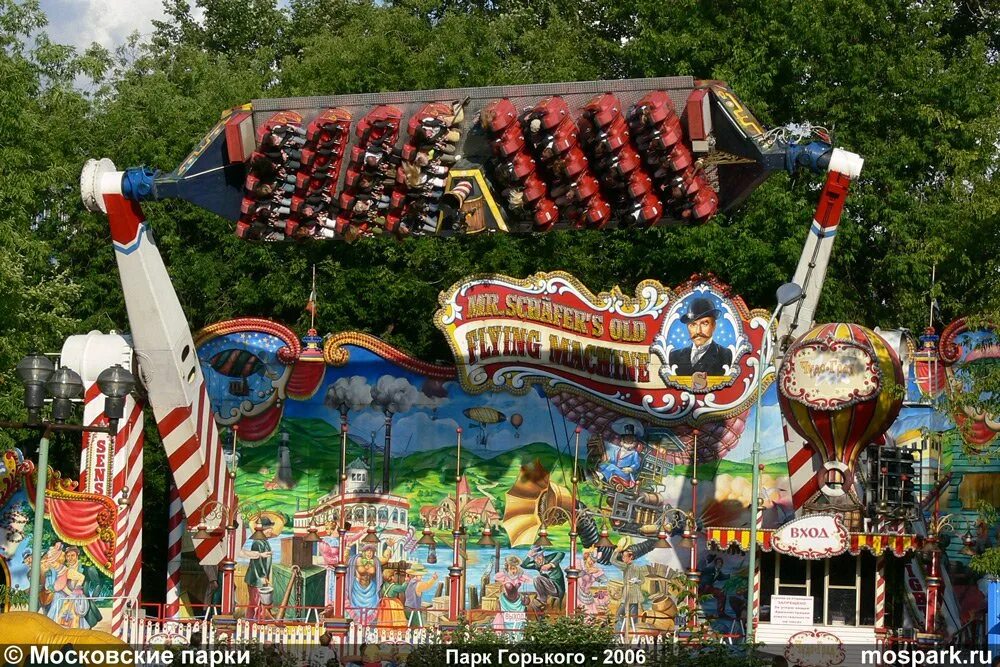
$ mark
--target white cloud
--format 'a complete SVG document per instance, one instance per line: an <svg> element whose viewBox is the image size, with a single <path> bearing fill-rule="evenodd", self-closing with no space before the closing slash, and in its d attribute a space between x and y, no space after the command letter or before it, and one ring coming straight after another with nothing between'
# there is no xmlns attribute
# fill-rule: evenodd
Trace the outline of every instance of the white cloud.
<svg viewBox="0 0 1000 667"><path fill-rule="evenodd" d="M94 41L112 50L124 43L131 32L138 31L146 39L153 31L152 20L163 18L162 0L40 0L40 4L49 21L46 31L53 42L74 46L81 50L86 49Z"/></svg>

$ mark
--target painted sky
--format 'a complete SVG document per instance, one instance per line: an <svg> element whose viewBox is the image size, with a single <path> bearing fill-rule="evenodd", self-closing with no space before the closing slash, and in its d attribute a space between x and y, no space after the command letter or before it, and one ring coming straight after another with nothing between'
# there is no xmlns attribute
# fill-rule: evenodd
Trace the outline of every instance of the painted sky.
<svg viewBox="0 0 1000 667"><path fill-rule="evenodd" d="M485 459L533 442L554 443L568 453L573 442L575 425L565 419L554 405L535 388L522 396L504 393L465 394L457 382L448 382L445 386L449 395L435 407L423 393L418 394L418 405L393 419L392 436L394 453L398 455L454 446L458 426L464 430L463 445ZM341 377L363 376L371 386L383 375L406 378L419 393L425 380L422 376L401 369L366 350L352 347L350 361L344 370L329 368L322 389L309 401L288 401L284 416L291 418L321 417L333 425L339 425L340 413L323 404L327 389ZM761 424L761 441L765 461L784 459L782 427L773 384L764 395ZM355 441L368 442L373 436L379 444L384 439L384 416L382 412L369 408L349 413L350 433ZM732 461L748 461L752 449L755 408L751 408L739 444L725 457ZM481 426L462 414L473 407L489 407L505 415L505 422ZM523 424L516 430L510 422L514 413L522 416ZM485 446L481 440L485 434Z"/></svg>

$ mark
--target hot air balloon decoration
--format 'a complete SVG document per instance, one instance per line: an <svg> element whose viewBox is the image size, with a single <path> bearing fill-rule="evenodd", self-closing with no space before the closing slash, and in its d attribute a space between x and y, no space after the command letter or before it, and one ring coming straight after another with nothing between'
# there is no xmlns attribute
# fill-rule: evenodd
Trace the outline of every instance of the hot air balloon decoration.
<svg viewBox="0 0 1000 667"><path fill-rule="evenodd" d="M515 430L515 438L519 438L520 436L519 430L523 423L523 416L519 413L513 413L510 418L510 423Z"/></svg>
<svg viewBox="0 0 1000 667"><path fill-rule="evenodd" d="M845 509L856 509L859 505L852 487L854 465L859 454L870 444L878 441L899 414L904 397L902 368L898 355L883 338L868 328L853 324L826 324L814 327L794 343L785 355L778 377L780 407L787 423L806 439L823 460L823 469L817 482L819 489L812 502L825 495L827 503Z"/></svg>
<svg viewBox="0 0 1000 667"><path fill-rule="evenodd" d="M252 352L242 349L225 349L212 356L208 362L211 368L219 374L231 379L229 386L229 391L233 396L242 397L250 396L251 391L249 379L255 376L259 376L272 380L276 379L276 375L270 371L266 363Z"/></svg>
<svg viewBox="0 0 1000 667"><path fill-rule="evenodd" d="M462 412L466 417L476 423L470 425L471 428L479 427L479 434L477 440L478 444L484 448L487 447L488 440L487 427L493 425L506 421L506 415L493 408L485 406L480 406L476 407L468 408Z"/></svg>

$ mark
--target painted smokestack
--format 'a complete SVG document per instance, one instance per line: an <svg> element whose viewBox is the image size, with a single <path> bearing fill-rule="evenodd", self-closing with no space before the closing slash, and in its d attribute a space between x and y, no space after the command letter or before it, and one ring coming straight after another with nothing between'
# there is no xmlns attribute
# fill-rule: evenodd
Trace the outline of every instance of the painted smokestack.
<svg viewBox="0 0 1000 667"><path fill-rule="evenodd" d="M390 491L390 472L391 450L391 433L392 413L385 410L385 435L383 465L382 486L382 493L388 494Z"/></svg>
<svg viewBox="0 0 1000 667"><path fill-rule="evenodd" d="M280 436L280 441L278 447L278 467L275 480L281 488L289 489L294 488L294 481L292 473L290 459L289 436L287 431L282 430Z"/></svg>

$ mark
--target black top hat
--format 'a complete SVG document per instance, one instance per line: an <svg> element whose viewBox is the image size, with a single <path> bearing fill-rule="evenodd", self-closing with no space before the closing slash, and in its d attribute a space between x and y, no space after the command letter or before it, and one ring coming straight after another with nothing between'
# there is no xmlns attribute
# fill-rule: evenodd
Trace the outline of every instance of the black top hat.
<svg viewBox="0 0 1000 667"><path fill-rule="evenodd" d="M711 300L703 297L698 297L691 301L688 312L679 319L686 324L705 317L710 317L716 320L720 314L719 309L715 308Z"/></svg>

